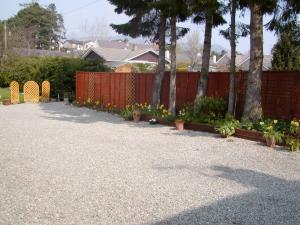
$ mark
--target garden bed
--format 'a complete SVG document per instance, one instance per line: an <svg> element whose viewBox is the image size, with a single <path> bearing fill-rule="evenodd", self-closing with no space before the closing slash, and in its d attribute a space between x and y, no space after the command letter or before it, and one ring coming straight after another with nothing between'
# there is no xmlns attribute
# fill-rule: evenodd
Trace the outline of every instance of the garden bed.
<svg viewBox="0 0 300 225"><path fill-rule="evenodd" d="M235 137L255 141L261 142L265 142L265 139L263 138L263 134L262 132L246 130L244 129L237 128L234 135ZM192 123L185 123L184 125L184 129L188 130L205 132L216 133L214 126L207 124L191 122ZM175 123L166 121L161 118L157 118L149 115L142 115L141 117L141 121L145 121L147 122L151 119L155 118L158 122L158 124L175 127Z"/></svg>
<svg viewBox="0 0 300 225"><path fill-rule="evenodd" d="M255 131L251 131L238 128L235 131L235 132L234 136L236 137L245 139L255 141L265 142L265 140L263 136L263 133L261 132Z"/></svg>

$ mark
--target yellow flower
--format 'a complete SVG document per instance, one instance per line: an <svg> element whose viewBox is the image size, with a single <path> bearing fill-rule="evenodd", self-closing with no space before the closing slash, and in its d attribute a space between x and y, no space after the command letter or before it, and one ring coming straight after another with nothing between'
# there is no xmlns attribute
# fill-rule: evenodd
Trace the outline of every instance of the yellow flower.
<svg viewBox="0 0 300 225"><path fill-rule="evenodd" d="M274 120L274 122L273 120L274 124L277 124L278 120Z"/></svg>
<svg viewBox="0 0 300 225"><path fill-rule="evenodd" d="M98 105L101 103L98 101L96 101L95 104Z"/></svg>
<svg viewBox="0 0 300 225"><path fill-rule="evenodd" d="M263 125L264 125L264 122L261 122L258 124Z"/></svg>
<svg viewBox="0 0 300 225"><path fill-rule="evenodd" d="M89 99L88 97L87 102L90 103L91 101L90 97Z"/></svg>

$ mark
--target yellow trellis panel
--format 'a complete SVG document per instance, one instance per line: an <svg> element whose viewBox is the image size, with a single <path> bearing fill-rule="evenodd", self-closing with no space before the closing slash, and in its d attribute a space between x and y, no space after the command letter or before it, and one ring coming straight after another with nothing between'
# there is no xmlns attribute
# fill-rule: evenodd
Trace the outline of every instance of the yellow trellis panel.
<svg viewBox="0 0 300 225"><path fill-rule="evenodd" d="M49 101L50 97L50 82L48 81L43 81L42 84L42 97L44 101Z"/></svg>
<svg viewBox="0 0 300 225"><path fill-rule="evenodd" d="M14 81L13 80L10 84L10 99L12 104L18 104L19 102L19 86L18 82Z"/></svg>
<svg viewBox="0 0 300 225"><path fill-rule="evenodd" d="M35 103L39 102L39 87L37 83L33 81L29 81L25 83L24 86L23 91L24 89L24 102L30 102Z"/></svg>

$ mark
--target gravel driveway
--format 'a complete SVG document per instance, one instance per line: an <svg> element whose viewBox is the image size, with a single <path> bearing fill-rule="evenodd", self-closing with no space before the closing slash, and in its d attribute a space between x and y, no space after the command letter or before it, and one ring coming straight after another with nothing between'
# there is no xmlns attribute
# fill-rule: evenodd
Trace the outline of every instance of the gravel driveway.
<svg viewBox="0 0 300 225"><path fill-rule="evenodd" d="M188 131L178 132L172 128L158 125L152 126L142 122L137 124L130 122L125 122L119 117L83 108L76 108L58 103L46 104L23 104L11 106L0 106L0 225L17 224L42 225L46 224L79 225L97 224L114 225L143 225L178 224L189 225L196 224L253 225L260 224L293 225L300 224L300 154L286 152L281 149L271 150L260 143L234 138L227 140L212 134Z"/></svg>

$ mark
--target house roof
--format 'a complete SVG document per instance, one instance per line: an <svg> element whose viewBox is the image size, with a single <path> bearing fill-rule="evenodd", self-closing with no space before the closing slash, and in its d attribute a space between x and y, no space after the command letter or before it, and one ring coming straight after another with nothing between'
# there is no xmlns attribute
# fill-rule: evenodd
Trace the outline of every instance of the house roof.
<svg viewBox="0 0 300 225"><path fill-rule="evenodd" d="M134 49L138 50L139 49L148 49L152 47L153 47L153 45L149 45L141 44L131 43L123 41L115 41L103 40L99 40L97 41L97 45L98 47L107 48L124 49Z"/></svg>
<svg viewBox="0 0 300 225"><path fill-rule="evenodd" d="M51 50L32 49L24 48L12 48L12 52L17 55L23 57L37 56L38 57L49 57L47 56L54 57L68 57L72 56L75 57L79 55L77 54L72 53L72 54L64 52L57 51Z"/></svg>
<svg viewBox="0 0 300 225"><path fill-rule="evenodd" d="M83 55L82 58L85 58L89 53L94 52L101 57L106 61L112 61L123 62L132 60L137 57L149 52L151 52L156 55L158 56L158 53L151 48L145 49L141 49L133 50L129 49L111 48L96 47L92 47L86 51Z"/></svg>
<svg viewBox="0 0 300 225"><path fill-rule="evenodd" d="M242 54L237 54L236 57L236 67L237 67L243 70L248 70L248 64L250 59L250 55L249 53L244 55ZM229 66L231 57L230 54L226 53L217 61L215 65L219 68L221 68L221 69ZM272 55L264 55L263 64L264 69L268 70L269 69L271 68Z"/></svg>

